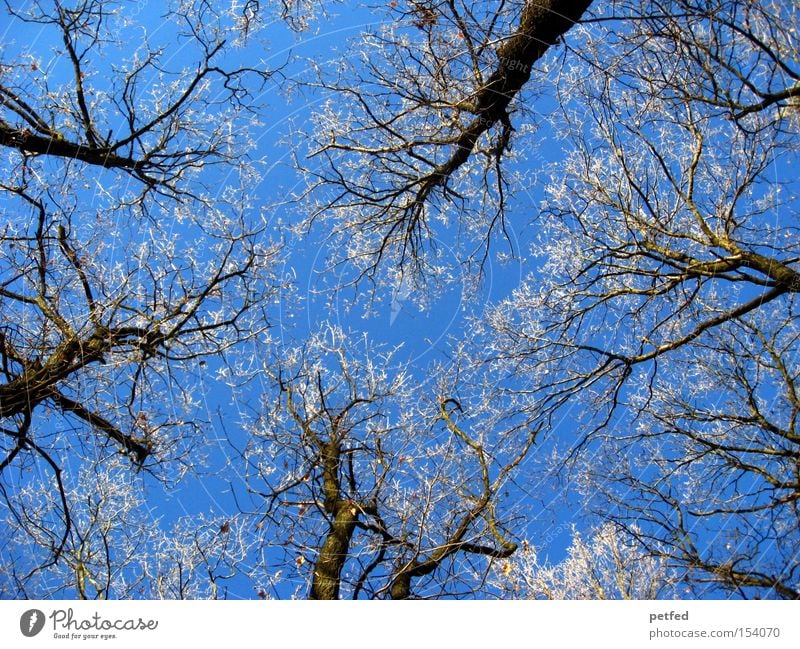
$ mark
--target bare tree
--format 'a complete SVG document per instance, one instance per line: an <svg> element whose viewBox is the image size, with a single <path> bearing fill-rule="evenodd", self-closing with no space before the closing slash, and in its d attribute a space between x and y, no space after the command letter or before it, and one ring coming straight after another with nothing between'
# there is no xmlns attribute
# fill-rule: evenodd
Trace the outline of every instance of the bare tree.
<svg viewBox="0 0 800 649"><path fill-rule="evenodd" d="M579 532L573 530L573 539L564 560L554 565L541 561L532 543L524 542L521 550L508 559L496 563L493 579L505 597L532 599L565 600L580 599L604 600L611 599L657 599L674 595L674 578L665 567L665 562L649 554L612 524L606 523L585 540Z"/></svg>
<svg viewBox="0 0 800 649"><path fill-rule="evenodd" d="M374 276L383 260L389 266L409 266L416 271L436 263L425 256L426 246L435 241L438 225L455 221L466 238L467 257L483 258L490 238L505 228L505 194L509 190L502 164L512 145L512 113L525 107L519 96L534 71L534 66L584 14L590 0L569 1L477 3L446 0L415 1L397 5L377 31L364 34L358 57L334 70L322 70L319 84L332 98L317 116L312 138L311 165L306 170L314 179L309 190L318 204L310 222L322 220L341 235L342 249L337 261L353 265L357 276Z"/></svg>
<svg viewBox="0 0 800 649"><path fill-rule="evenodd" d="M16 44L5 47L14 58L0 73L0 145L19 151L25 161L43 155L65 158L75 168L81 163L121 171L140 183L143 191L171 197L200 194L201 185L184 182L197 177L196 171L217 164L226 164L241 153L241 143L233 137L232 121L241 123L241 113L251 112L252 91L271 77L271 71L229 66L226 62L226 39L233 37L223 15L217 14L207 2L188 0L166 15L170 39L175 36L193 50L195 59L189 68L169 63L171 40L160 44L146 26L133 22L117 3L100 0L83 0L72 7L44 1L25 3L21 9L6 2L8 19L61 41L53 50L54 58ZM119 35L138 31L147 37L132 52ZM114 63L102 64L104 56Z"/></svg>
<svg viewBox="0 0 800 649"><path fill-rule="evenodd" d="M251 550L252 537L242 522L233 517L184 516L165 528L159 522L160 515L147 505L141 486L124 457L114 456L77 475L65 471L66 499L70 504L71 532L56 564L29 574L29 567L40 561L40 549L53 543L52 529L57 528L61 513L50 493L35 482L16 495L16 509L24 513L18 524L5 526L2 539L6 551L17 559L0 565L0 596L8 598L105 599L156 599L223 598L227 596L229 581L244 572L242 565ZM247 569L247 573L254 580L258 579L258 570Z"/></svg>
<svg viewBox="0 0 800 649"><path fill-rule="evenodd" d="M504 434L477 427L481 417L467 417L467 404L442 395L434 383L423 390L413 389L411 377L387 355L370 350L366 342L349 339L337 328L326 328L293 354L288 354L275 379L275 391L265 395L266 411L253 430L253 441L245 453L251 468L248 483L259 507L254 513L266 537L280 544L282 571L299 579L298 594L317 599L463 596L481 589L490 560L511 556L516 548L505 527L513 511L499 512L508 478L535 439L535 432Z"/></svg>
<svg viewBox="0 0 800 649"><path fill-rule="evenodd" d="M264 114L259 96L274 72L237 63L237 51L266 25L263 2L177 1L163 19L172 29L159 32L112 0L42 1L4 7L22 35L0 51L0 464L8 551L25 560L3 563L2 592L76 597L223 597L235 579L261 597L392 598L523 594L535 597L635 597L672 595L678 579L694 594L800 597L799 482L796 297L800 290L797 159L800 42L796 11L778 1L620 0L590 8L588 0L474 2L422 0L388 4L385 24L365 35L352 58L325 69L305 89L327 99L315 116L301 169L310 175L300 232L321 225L333 234L334 260L346 281L389 279L403 284L447 274L430 250L441 235L454 244L460 261L482 263L510 215L523 134L537 122L561 144L550 167L535 170L547 183L529 232L536 238L531 275L511 296L468 322L469 338L447 350L449 362L417 369L333 326L297 345L271 346L267 308L278 284L266 212L251 191L261 178L252 131ZM153 476L170 486L198 467L210 417L198 404L216 378L233 385L248 435L229 434L245 474L231 474L231 492L243 497L238 514L183 519L171 530L148 529L141 486ZM569 558L558 566L541 566L532 550L515 557L526 508L515 480L534 443L563 439L568 426L575 444L557 459L598 515L592 541L576 536ZM277 10L298 31L323 3L286 1Z"/></svg>
<svg viewBox="0 0 800 649"><path fill-rule="evenodd" d="M167 16L197 61L188 68L170 62L162 45L148 38L124 59L126 30L145 29L114 3L86 0L68 8L60 2L5 6L18 31L33 30L50 50L36 54L24 44L8 43L3 54L10 62L0 66L0 206L0 455L1 486L9 523L19 527L37 547L27 577L62 560L75 567L84 545L83 502L75 502L79 480L95 478L91 468L125 454L131 465L171 484L200 462L194 452L206 424L196 408L206 373L236 346L261 335L269 325L263 309L275 291L272 267L278 249L265 237L266 223L250 203L246 190L253 177L246 131L241 131L245 98L270 76L263 71L224 67L226 16L214 14L206 3L186 4ZM210 194L205 184L216 164L227 164L225 183ZM108 574L92 586L99 596L109 592ZM77 578L77 593L88 596L88 581Z"/></svg>
<svg viewBox="0 0 800 649"><path fill-rule="evenodd" d="M545 267L490 316L498 360L535 382L527 410L559 422L569 407L580 410L581 436L573 451L590 480L589 491L607 496L599 509L629 530L650 552L684 571L688 578L746 596L762 593L794 598L800 595L797 546L800 449L796 432L796 294L798 290L797 179L790 169L797 161L797 121L791 117L797 79L797 16L781 3L657 2L643 6L617 3L616 18L640 17L595 39L588 31L561 80L563 109L554 116L571 152L555 171L539 226L544 232L539 253L547 259Z"/></svg>

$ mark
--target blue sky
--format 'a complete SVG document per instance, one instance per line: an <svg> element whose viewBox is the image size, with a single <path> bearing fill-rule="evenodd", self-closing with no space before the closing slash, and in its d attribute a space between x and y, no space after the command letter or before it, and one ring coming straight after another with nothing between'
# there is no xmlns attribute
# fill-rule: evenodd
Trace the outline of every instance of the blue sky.
<svg viewBox="0 0 800 649"><path fill-rule="evenodd" d="M535 281L544 261L532 251L545 235L537 217L545 199L541 178L563 160L566 146L548 124L547 113L557 108L549 78L521 96L531 114L512 116L518 129L512 144L521 155L508 163L507 171L517 178L507 204L506 239L496 236L481 271L459 261L471 244L456 227L434 226L429 259L444 269L442 281L420 285L410 272L387 284L363 282L354 288L341 288L351 278L352 268L331 264L342 242L331 235L329 223L321 221L301 232L289 231L306 218L311 207L304 194L309 178L295 168L295 155L313 171L319 160L305 157L312 145L305 134L312 129L312 115L336 96L313 86L316 66L328 72L344 60L358 60L360 34L392 19L386 8L352 10L336 3L306 31L295 34L280 19L265 25L220 62L277 71L249 100L255 106L256 117L239 116L230 128L252 127L250 155L259 178L240 199L244 214L267 225L261 235L264 245L281 245L281 254L273 275L284 283L266 310L269 327L258 341L240 351L239 362L259 364L266 349L280 357L281 349L298 346L323 326L336 325L356 339L366 336L375 346L396 350L395 361L408 366L416 385L432 385L434 364L447 364L459 342L470 338L485 309L506 299L528 279ZM227 520L237 519L239 508L255 515L242 521L257 536L253 523L263 503L246 489L241 453L250 438L248 428L260 414L262 400L269 399L276 386L267 378L258 376L233 391L226 383L230 375L224 363L211 359L196 368L202 384L195 410L202 424L205 464L168 488L144 472L130 474L143 496L141 509L149 523L164 530L193 520L210 533ZM515 536L535 543L541 557L552 563L563 559L574 529L589 530L591 498L567 487L570 473L551 470L550 458L565 455L576 442L577 422L588 414L575 404L559 412L509 487L503 501L520 512ZM90 59L93 89L102 94L107 76L112 78L117 57L129 56L128 48L146 33L152 46L165 46L164 68L172 72L195 65L198 53L158 15L162 3L143 1L125 6L138 26L128 29L119 45L109 46L106 59ZM2 39L4 60L19 60L30 51L41 57L39 65L52 87L69 81L70 69L64 57L58 35L40 25L15 22L5 27ZM167 232L185 246L194 246L198 226L168 221L151 230L120 219L108 253L108 261L120 261L155 232ZM136 181L121 180L116 172L89 169L78 179L86 184L75 190L83 219L104 208L104 189L122 181L135 190ZM246 567L266 559L268 573L277 569L282 550L265 546L243 559L244 572L224 581L224 596L251 599L265 584L246 575ZM200 176L208 192L239 182L228 166L205 169ZM637 423L623 410L612 419L610 429L624 429ZM79 484L92 468L70 464L68 480ZM269 596L292 597L295 583L290 578ZM14 203L0 202L0 220L14 217ZM774 179L792 181L787 170L776 163ZM176 407L180 394L164 393L165 408ZM25 565L31 556L3 554L1 558ZM602 329L596 334L600 340L627 332ZM62 422L43 415L40 425L43 429ZM62 162L56 159L47 170L56 176ZM622 393L626 398L635 392L635 385ZM234 190L223 198L237 200ZM167 214L156 211L156 221ZM110 129L118 128L110 116Z"/></svg>
<svg viewBox="0 0 800 649"><path fill-rule="evenodd" d="M268 83L253 100L261 115L251 156L259 161L262 177L248 198L252 210L264 209L271 226L263 236L284 242L286 252L277 275L290 278L293 285L282 293L270 316L275 344L297 344L324 323L335 324L358 337L365 333L375 345L398 349L397 360L409 363L419 385L429 381L431 364L447 362L454 344L470 334L473 323L485 306L507 297L539 261L530 257L530 246L537 232L530 226L543 197L531 171L540 164L557 162L562 151L543 119L538 121L537 148L511 169L532 180L518 187L509 202L507 239L496 238L481 273L460 264L454 229L443 229L436 234L432 257L447 270L447 280L441 285L416 286L412 278L371 291L338 289L350 269L330 269L331 239L324 225L297 237L280 230L304 218L308 204L292 199L302 193L307 180L294 169L293 156L308 149L301 133L310 128L309 117L331 95L301 84L313 81L314 66L331 67L345 58L357 56L361 31L377 29L389 14L380 8L372 12L333 5L328 15L315 23L311 31L295 34L277 19L228 56L227 62L267 69L280 68L281 83ZM168 531L175 520L207 518L214 522L234 517L238 507L258 509L260 502L249 497L239 480L242 470L235 450L248 442L241 424L254 416L263 383L256 382L233 396L215 372L221 370L211 361L198 413L207 423L206 465L168 489L143 473L133 477L141 486L151 523ZM518 535L540 541L539 554L552 562L561 559L582 513L582 502L565 494L562 481L526 483L524 476L506 498L529 517ZM166 67L173 70L194 65L196 54L159 16L160 3L139 2L136 28L128 31L120 47L109 48L108 59L90 59L91 67L100 73L92 81L101 92L103 75L112 73L115 56L125 57L127 48L146 32L152 44L161 43L167 48ZM5 58L12 59L29 50L42 57L50 84L69 83L70 67L62 54L49 59L47 52L63 50L58 34L34 24L15 23L5 28ZM225 582L227 597L253 597L256 585L245 575ZM121 226L122 236L115 254L126 255L126 246L136 244L137 231ZM116 182L115 173L89 171L99 183ZM211 187L231 180L224 175L217 179L205 171L203 180ZM190 234L178 224L171 226L174 237L189 240ZM73 465L69 480L81 479L86 468ZM291 581L270 595L291 596ZM519 135L514 145L523 149L534 142ZM547 440L538 452L548 454L551 441ZM92 204L94 197L84 194L85 201Z"/></svg>

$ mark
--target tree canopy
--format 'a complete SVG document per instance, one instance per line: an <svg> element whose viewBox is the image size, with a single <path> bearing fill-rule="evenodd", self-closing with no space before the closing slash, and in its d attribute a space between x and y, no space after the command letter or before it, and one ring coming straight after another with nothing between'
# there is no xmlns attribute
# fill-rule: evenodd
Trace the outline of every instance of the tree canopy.
<svg viewBox="0 0 800 649"><path fill-rule="evenodd" d="M357 3L282 2L38 0L3 4L6 28L0 48L0 505L3 517L0 593L4 597L123 598L529 598L800 597L800 459L797 294L800 290L798 135L800 128L800 15L783 1L398 0L378 7Z"/></svg>

